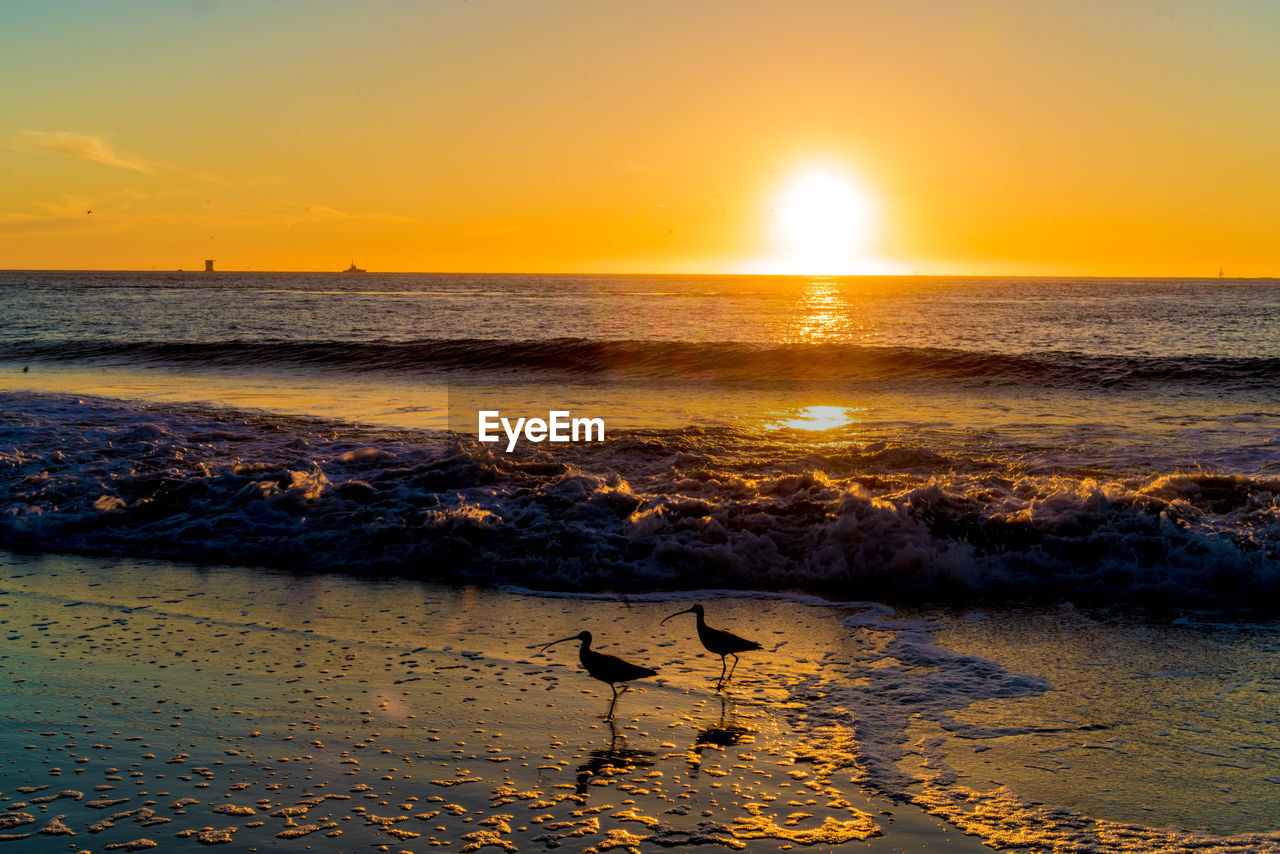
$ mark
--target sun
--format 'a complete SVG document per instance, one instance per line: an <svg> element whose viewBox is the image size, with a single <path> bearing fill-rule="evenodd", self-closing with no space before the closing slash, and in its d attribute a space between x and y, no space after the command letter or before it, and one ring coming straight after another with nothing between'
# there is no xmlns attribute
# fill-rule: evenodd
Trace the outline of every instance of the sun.
<svg viewBox="0 0 1280 854"><path fill-rule="evenodd" d="M878 207L876 199L848 170L837 165L812 163L797 168L787 174L771 196L768 213L770 254L749 263L749 272L783 274L828 275L887 272L886 265L868 254L876 234Z"/></svg>
<svg viewBox="0 0 1280 854"><path fill-rule="evenodd" d="M791 176L777 195L773 212L774 238L779 249L806 257L831 258L849 254L864 248L870 236L873 203L867 193L855 185L849 176L829 167L810 167Z"/></svg>

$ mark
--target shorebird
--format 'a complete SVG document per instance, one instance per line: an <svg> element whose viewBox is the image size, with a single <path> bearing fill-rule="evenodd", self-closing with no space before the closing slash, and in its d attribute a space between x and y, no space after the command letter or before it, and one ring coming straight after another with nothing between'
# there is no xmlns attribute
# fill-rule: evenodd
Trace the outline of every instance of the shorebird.
<svg viewBox="0 0 1280 854"><path fill-rule="evenodd" d="M583 631L577 635L550 642L539 647L540 652L552 645L573 640L580 641L579 657L582 665L589 675L598 680L609 684L614 694L605 720L612 720L615 705L620 694L616 683L623 683L623 692L629 688L628 681L658 675L656 670L626 661L618 657L591 650L592 634L588 631Z"/></svg>
<svg viewBox="0 0 1280 854"><path fill-rule="evenodd" d="M722 672L716 684L721 685L731 677L738 660L738 653L762 649L759 643L741 637L727 631L713 628L707 625L704 618L704 607L700 604L696 604L690 608L664 618L663 622L686 613L695 613L698 637L705 649L720 656L722 660ZM726 676L726 656L732 656L734 660L733 668L729 669Z"/></svg>

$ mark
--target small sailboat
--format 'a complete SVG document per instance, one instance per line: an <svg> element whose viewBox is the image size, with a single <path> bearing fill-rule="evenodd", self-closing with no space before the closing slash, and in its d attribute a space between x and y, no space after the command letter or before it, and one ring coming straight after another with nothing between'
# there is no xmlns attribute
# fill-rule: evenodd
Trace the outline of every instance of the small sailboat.
<svg viewBox="0 0 1280 854"><path fill-rule="evenodd" d="M365 269L357 267L352 259L350 266L342 272L347 273L363 273L367 272Z"/></svg>

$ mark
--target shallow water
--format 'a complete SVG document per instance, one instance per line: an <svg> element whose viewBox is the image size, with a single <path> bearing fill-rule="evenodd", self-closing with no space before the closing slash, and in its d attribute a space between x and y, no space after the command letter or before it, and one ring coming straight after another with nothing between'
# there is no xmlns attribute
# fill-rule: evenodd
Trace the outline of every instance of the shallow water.
<svg viewBox="0 0 1280 854"><path fill-rule="evenodd" d="M173 850L197 844L184 830L231 829L236 846L393 844L410 850L491 838L523 850L556 842L573 852L625 841L651 851L663 844L778 850L800 844L859 844L872 851L960 850L960 829L1000 847L1018 839L1061 849L1259 851L1278 845L1273 689L1278 626L1152 622L1060 611L891 613L882 606L760 594L702 595L711 622L760 640L765 651L747 655L725 693L713 690L719 664L695 645L690 617L658 625L690 600L671 594L548 597L480 589L148 562L7 556L0 585L6 725L0 732L0 792L9 810L33 818L7 832L36 832L55 817L95 845L148 837ZM661 674L623 694L614 726L602 720L610 693L580 670L570 644L539 653L527 647L573 634L591 628L600 649L657 667ZM134 812L95 834L88 827L104 818L144 808L172 821L143 826ZM29 850L65 850L65 841L35 835ZM291 844L276 834L315 827ZM83 794L40 803L65 789Z"/></svg>
<svg viewBox="0 0 1280 854"><path fill-rule="evenodd" d="M490 841L495 847L579 851L613 842L740 848L779 850L799 844L878 840L871 851L919 850L918 843L947 833L937 821L849 786L833 769L815 770L802 734L788 716L787 682L745 671L731 694L713 693L714 668L678 635L654 632L671 603L581 602L418 584L147 563L7 556L0 579L1 665L15 684L3 703L7 724L0 733L0 791L9 815L32 819L8 830L31 834L24 850L65 850L62 838L37 835L53 818L97 846L150 838L166 850L195 849L202 828L228 831L237 848L293 844L347 850L385 843L407 850ZM576 632L585 623L597 630L602 649L657 663L665 675L623 695L615 723L603 721L609 692L580 672L571 648L538 655L525 647ZM817 657L801 642L798 673L814 668ZM783 605L782 612L763 615L769 623L803 612ZM811 624L839 631L839 620L814 615ZM93 826L115 814L114 827ZM776 629L774 646L788 643Z"/></svg>
<svg viewBox="0 0 1280 854"><path fill-rule="evenodd" d="M947 619L937 638L947 648L1039 674L1054 687L1040 695L1017 700L978 703L940 724L954 736L944 750L947 762L975 785L1006 785L1038 801L1075 808L1118 821L1170 824L1228 834L1275 827L1280 784L1280 623L1238 624L1214 621L1207 615L1185 617L1174 622L1148 622L1117 615L1079 613L1070 609L1044 615L993 611Z"/></svg>

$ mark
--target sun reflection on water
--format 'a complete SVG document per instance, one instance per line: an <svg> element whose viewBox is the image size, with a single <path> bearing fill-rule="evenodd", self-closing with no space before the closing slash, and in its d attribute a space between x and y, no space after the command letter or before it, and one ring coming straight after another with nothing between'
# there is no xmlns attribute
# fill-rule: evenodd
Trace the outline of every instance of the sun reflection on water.
<svg viewBox="0 0 1280 854"><path fill-rule="evenodd" d="M809 282L797 304L795 316L791 323L788 338L792 343L830 343L854 340L861 337L863 330L856 319L856 309L845 296L844 289L839 283L830 280L816 279Z"/></svg>
<svg viewBox="0 0 1280 854"><path fill-rule="evenodd" d="M786 412L776 423L776 427L815 432L829 430L861 422L861 414L866 408L853 408L825 405L816 405Z"/></svg>

